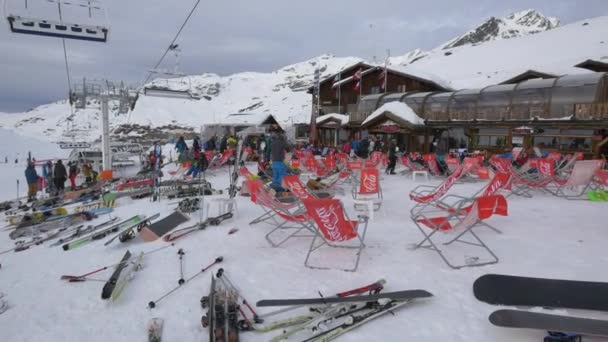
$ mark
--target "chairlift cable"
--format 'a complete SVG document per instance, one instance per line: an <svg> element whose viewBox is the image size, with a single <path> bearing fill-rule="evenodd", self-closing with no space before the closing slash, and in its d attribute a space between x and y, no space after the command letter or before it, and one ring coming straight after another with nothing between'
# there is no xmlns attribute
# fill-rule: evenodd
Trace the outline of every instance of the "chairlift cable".
<svg viewBox="0 0 608 342"><path fill-rule="evenodd" d="M197 0L193 7L190 11L188 15L182 24L180 28L167 48L159 60L153 68L152 70L157 69L172 48L179 37L182 31L185 27L191 17L198 6L201 0ZM148 75L144 81L142 85L142 86L149 81L153 73L149 72Z"/></svg>

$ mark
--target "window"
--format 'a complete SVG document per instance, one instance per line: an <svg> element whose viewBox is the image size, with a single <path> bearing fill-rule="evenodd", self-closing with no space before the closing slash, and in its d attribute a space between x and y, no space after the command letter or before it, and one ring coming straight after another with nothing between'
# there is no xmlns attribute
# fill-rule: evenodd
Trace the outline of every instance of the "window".
<svg viewBox="0 0 608 342"><path fill-rule="evenodd" d="M380 92L380 88L379 86L375 86L371 88L371 94L379 94Z"/></svg>
<svg viewBox="0 0 608 342"><path fill-rule="evenodd" d="M407 88L405 84L401 85L398 85L397 90L399 93L403 93L407 92Z"/></svg>

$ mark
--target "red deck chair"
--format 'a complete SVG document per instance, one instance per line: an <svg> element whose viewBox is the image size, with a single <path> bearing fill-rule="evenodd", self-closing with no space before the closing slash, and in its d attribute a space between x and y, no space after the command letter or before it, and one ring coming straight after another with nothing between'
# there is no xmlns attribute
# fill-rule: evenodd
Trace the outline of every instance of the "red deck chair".
<svg viewBox="0 0 608 342"><path fill-rule="evenodd" d="M601 160L592 160L580 161L581 160L575 162L574 166L567 179L554 178L554 182L545 187L547 191L556 196L568 199L580 199L581 196L585 195L586 191L593 186L594 178L601 169L604 162Z"/></svg>
<svg viewBox="0 0 608 342"><path fill-rule="evenodd" d="M413 172L414 171L428 171L428 168L418 164L414 163L408 156L404 155L401 159L403 165L408 169Z"/></svg>
<svg viewBox="0 0 608 342"><path fill-rule="evenodd" d="M428 167L428 170L432 176L442 176L443 174L440 170L438 163L434 154L427 154L423 156L423 160L427 163Z"/></svg>
<svg viewBox="0 0 608 342"><path fill-rule="evenodd" d="M307 223L310 219L297 203L283 203L277 200L263 185L259 179L246 181L252 195L252 201L264 209L266 218L256 222L264 222L269 224L274 228L265 235L266 240L274 247L278 247L290 239L296 237L312 237L316 234ZM280 235L279 239L274 237Z"/></svg>
<svg viewBox="0 0 608 342"><path fill-rule="evenodd" d="M446 157L446 163L448 170L452 173L460 166L460 162L459 158L455 157Z"/></svg>
<svg viewBox="0 0 608 342"><path fill-rule="evenodd" d="M358 200L373 201L373 207L374 211L379 210L382 204L383 197L380 182L380 176L378 168L364 168L361 172L360 179L358 180L358 184L355 184L352 189L352 196L354 200ZM355 204L355 209L359 210L363 209L362 206Z"/></svg>
<svg viewBox="0 0 608 342"><path fill-rule="evenodd" d="M458 167L445 181L438 186L420 185L412 190L409 195L412 201L416 202L416 204L410 211L412 218L427 206L434 203L447 194L457 180L462 176L466 166L463 164Z"/></svg>
<svg viewBox="0 0 608 342"><path fill-rule="evenodd" d="M311 223L314 223L313 227L316 228L316 234L312 241L305 260L305 266L310 268L323 269L333 269L333 267L323 266L318 263L313 266L310 262L312 254L318 251L321 247L326 246L333 248L338 248L356 250L356 258L353 267L347 268L336 268L346 271L354 272L358 267L362 251L365 246L364 241L368 223L368 218L360 215L359 220L350 220L346 214L342 204L338 199L321 199L309 198L302 200ZM323 261L336 258L325 256Z"/></svg>
<svg viewBox="0 0 608 342"><path fill-rule="evenodd" d="M293 196L300 200L304 199L313 198L321 198L332 197L331 194L326 191L313 191L309 189L303 184L301 182L299 176L295 175L288 175L283 178L283 186L289 190Z"/></svg>
<svg viewBox="0 0 608 342"><path fill-rule="evenodd" d="M479 225L492 227L484 221L495 214L504 216L508 216L508 207L506 199L501 195L488 196L476 198L471 208L466 216L448 213L440 216L434 216L432 217L422 214L413 217L412 219L424 237L422 241L415 245L414 249L422 248L426 248L437 252L444 262L450 267L454 269L458 269L463 267L478 266L498 263L499 259L495 254L479 237L473 230ZM489 260L481 261L479 257L465 257L465 262L461 264L453 264L445 254L438 246L439 243L434 240L439 232L449 235L448 240L442 243L444 245L449 245L455 242L459 242L484 249L490 256ZM472 236L473 241L463 239L467 234ZM457 234L454 238L451 233Z"/></svg>

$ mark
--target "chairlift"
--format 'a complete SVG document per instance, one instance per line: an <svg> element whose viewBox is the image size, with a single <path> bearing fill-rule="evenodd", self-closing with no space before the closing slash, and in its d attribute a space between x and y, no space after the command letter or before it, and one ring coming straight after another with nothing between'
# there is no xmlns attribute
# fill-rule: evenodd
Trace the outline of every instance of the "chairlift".
<svg viewBox="0 0 608 342"><path fill-rule="evenodd" d="M82 24L83 23L70 23L63 21L61 10L62 6L88 7L89 18L92 18L95 11L101 12L105 18L105 12L98 2L93 0L82 2L65 2L62 0L45 0L48 2L57 4L58 12L58 20L50 19L41 19L27 16L23 16L7 11L7 4L10 0L5 0L4 7L4 12L9 23L10 30L15 33L29 34L42 36L81 40L100 42L107 42L109 30L106 26ZM33 11L31 1L24 0L25 5L24 10L28 12ZM38 2L43 0L34 1L34 5ZM18 11L12 7L11 11Z"/></svg>
<svg viewBox="0 0 608 342"><path fill-rule="evenodd" d="M142 89L145 96L172 98L195 100L199 100L202 98L192 91L192 86L190 77L187 75L178 71L179 67L179 59L181 51L178 44L173 44L169 46L169 51L173 52L175 60L175 63L173 71L162 69L155 69L148 71L152 74L160 76Z"/></svg>

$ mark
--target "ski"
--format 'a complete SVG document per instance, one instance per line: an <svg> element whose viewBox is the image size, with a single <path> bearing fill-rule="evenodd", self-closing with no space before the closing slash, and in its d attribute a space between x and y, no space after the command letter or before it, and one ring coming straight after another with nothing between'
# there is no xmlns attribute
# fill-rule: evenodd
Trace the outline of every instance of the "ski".
<svg viewBox="0 0 608 342"><path fill-rule="evenodd" d="M102 290L101 297L103 299L109 299L116 286L117 281L122 271L127 265L127 263L131 256L131 253L127 250L123 257L121 261L116 267L110 278L108 280L104 285Z"/></svg>
<svg viewBox="0 0 608 342"><path fill-rule="evenodd" d="M70 236L63 238L59 239L55 242L49 245L50 247L57 246L70 242L79 237L90 233L107 226L116 222L119 218L115 217L111 219L94 226L91 225L84 229L76 229Z"/></svg>
<svg viewBox="0 0 608 342"><path fill-rule="evenodd" d="M147 329L148 333L148 342L162 342L162 335L164 323L164 320L161 318L153 318L149 321Z"/></svg>
<svg viewBox="0 0 608 342"><path fill-rule="evenodd" d="M257 302L256 306L260 307L269 306L285 306L296 305L327 304L355 302L363 302L376 301L380 299L407 300L421 298L425 298L433 296L432 294L424 290L407 290L405 291L391 292L367 295L344 297L313 298L301 299L280 299L262 300Z"/></svg>
<svg viewBox="0 0 608 342"><path fill-rule="evenodd" d="M72 241L62 246L63 250L66 251L74 249L80 247L93 241L101 239L105 237L109 234L129 227L133 227L138 225L142 222L143 218L136 215L129 219L100 231L95 231L75 241Z"/></svg>
<svg viewBox="0 0 608 342"><path fill-rule="evenodd" d="M70 282L78 282L87 280L88 275L89 276L106 270L120 265L125 263L122 260L121 262L99 268L81 275L63 275L59 278L62 280L66 280ZM143 257L157 252L176 245L173 243L172 244L163 246L153 250L143 253Z"/></svg>
<svg viewBox="0 0 608 342"><path fill-rule="evenodd" d="M47 233L47 235L43 237L35 237L30 241L26 243L20 244L13 249L16 252L24 251L35 245L40 245L47 241L53 240L65 232L67 228L61 228L55 231ZM83 225L73 228L77 230L83 227ZM1 252L0 254L2 254L5 252Z"/></svg>
<svg viewBox="0 0 608 342"><path fill-rule="evenodd" d="M209 218L202 222L194 225L179 229L173 231L163 236L163 240L170 242L196 231L203 230L210 226L218 226L225 220L229 219L233 217L233 212L228 212L221 215L214 217Z"/></svg>
<svg viewBox="0 0 608 342"><path fill-rule="evenodd" d="M116 281L116 284L111 294L112 301L116 301L120 296L125 288L127 284L131 279L135 272L140 270L143 262L144 252L140 252L140 254L133 260L128 260L127 264L124 270L120 274Z"/></svg>
<svg viewBox="0 0 608 342"><path fill-rule="evenodd" d="M202 317L202 323L203 327L207 327L209 331L209 341L213 342L218 341L238 341L240 328L238 318L240 309L236 301L238 297L231 288L226 286L224 282L218 282L216 278L212 276L212 280L211 289L206 301L202 301L203 308L208 308L207 315Z"/></svg>
<svg viewBox="0 0 608 342"><path fill-rule="evenodd" d="M145 218L138 223L117 231L117 232L114 236L104 243L104 247L108 245L118 238L121 242L125 242L135 237L134 229L140 231L143 226L150 224L151 221L154 220L160 216L160 212L151 216Z"/></svg>
<svg viewBox="0 0 608 342"><path fill-rule="evenodd" d="M345 322L337 326L324 331L314 336L303 341L304 342L310 342L314 341L319 342L325 342L330 341L364 324L396 309L410 303L409 301L400 301L392 300L385 304L378 303L376 307L365 313L358 315L352 314L346 316Z"/></svg>
<svg viewBox="0 0 608 342"><path fill-rule="evenodd" d="M561 308L591 310L608 311L608 283L553 279L523 277L507 275L489 274L480 277L474 282L473 289L475 297L479 300L490 304L501 305Z"/></svg>
<svg viewBox="0 0 608 342"><path fill-rule="evenodd" d="M499 310L494 312L489 316L489 320L493 325L510 328L520 328L573 333L583 335L604 336L608 336L608 321L594 319L566 316L515 310Z"/></svg>

